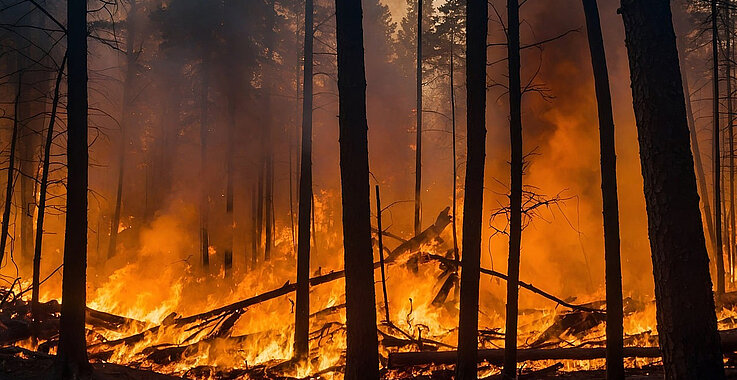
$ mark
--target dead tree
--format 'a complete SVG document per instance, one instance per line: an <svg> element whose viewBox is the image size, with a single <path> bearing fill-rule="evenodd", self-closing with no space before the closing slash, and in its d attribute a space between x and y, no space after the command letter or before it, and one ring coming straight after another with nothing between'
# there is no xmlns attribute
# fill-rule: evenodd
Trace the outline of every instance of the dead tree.
<svg viewBox="0 0 737 380"><path fill-rule="evenodd" d="M486 64L488 4L486 0L466 0L466 61L467 105L467 158L466 167L462 251L462 264L460 292L460 305L456 380L477 379L478 322L478 312L483 196L486 134L485 116L486 106Z"/></svg>
<svg viewBox="0 0 737 380"><path fill-rule="evenodd" d="M14 108L13 125L10 150L8 164L8 168L4 206L2 224L0 234L0 266L4 257L8 234L14 184L15 168L15 158L19 127L19 117L18 113L22 87L22 79L23 71L19 70L18 77L16 95L14 102Z"/></svg>
<svg viewBox="0 0 737 380"><path fill-rule="evenodd" d="M699 208L693 161L689 145L689 134L674 31L671 17L670 2L666 0L622 0L620 11L623 17L632 86L633 102L637 127L648 220L648 230L653 261L659 342L663 354L666 379L724 379L724 373L705 243Z"/></svg>
<svg viewBox="0 0 737 380"><path fill-rule="evenodd" d="M417 0L417 9L416 68L416 140L415 185L414 214L414 236L418 235L421 231L421 190L422 168L422 75L422 4L423 0Z"/></svg>
<svg viewBox="0 0 737 380"><path fill-rule="evenodd" d="M520 59L519 24L519 0L507 0L507 17L508 21L507 42L509 82L510 130L511 156L510 209L510 222L508 268L506 308L505 339L505 359L502 373L504 378L516 378L516 370L517 360L516 356L519 288L518 289L521 243L522 221L522 188L523 166L521 110Z"/></svg>
<svg viewBox="0 0 737 380"><path fill-rule="evenodd" d="M130 9L128 13L127 20L126 53L126 69L124 81L120 127L120 139L118 149L118 171L114 211L110 226L110 236L107 257L110 258L116 254L117 242L117 238L121 214L123 190L123 186L125 171L125 151L127 136L127 130L129 126L132 98L133 84L135 77L135 73L136 55L134 50L136 35L136 22L137 0L132 0Z"/></svg>
<svg viewBox="0 0 737 380"><path fill-rule="evenodd" d="M603 215L605 250L605 269L607 317L606 324L606 360L607 380L624 379L623 346L623 312L618 203L616 171L615 130L613 116L606 58L597 4L596 0L582 0L586 21L588 39L594 76L599 124L601 164Z"/></svg>
<svg viewBox="0 0 737 380"><path fill-rule="evenodd" d="M735 182L734 159L734 123L732 97L732 42L731 35L733 31L731 23L731 5L728 0L724 13L725 41L725 74L726 88L728 148L729 170L729 209L728 234L727 238L728 244L727 249L729 261L730 282L733 278L734 271L735 243L735 230L736 226L735 207L734 203L735 199L734 186Z"/></svg>
<svg viewBox="0 0 737 380"><path fill-rule="evenodd" d="M303 360L309 353L309 306L310 244L311 236L310 232L311 206L313 193L312 184L312 120L313 98L313 61L314 5L313 0L305 0L304 69L304 75L302 117L302 129L301 144L298 223L297 286L295 314L295 322L294 357Z"/></svg>
<svg viewBox="0 0 737 380"><path fill-rule="evenodd" d="M373 268L373 253L371 239L368 148L368 125L366 115L366 88L361 0L336 0L337 65L338 69L340 158L343 233L346 297L346 331L347 338L345 380L379 379L378 341L376 329L376 316Z"/></svg>
<svg viewBox="0 0 737 380"><path fill-rule="evenodd" d="M33 261L31 310L34 322L37 322L40 316L39 306L40 280L40 264L41 260L44 225L50 164L50 153L53 141L54 129L59 99L60 84L62 79L67 57L65 54L60 65L55 84L52 103L49 125L47 129L44 150L39 197L36 232Z"/></svg>
<svg viewBox="0 0 737 380"><path fill-rule="evenodd" d="M208 117L208 102L209 82L207 53L203 51L200 72L201 77L200 94L200 187L199 207L200 229L200 252L202 264L205 269L209 268L209 190L208 181L205 180L207 171L207 145L209 132Z"/></svg>
<svg viewBox="0 0 737 380"><path fill-rule="evenodd" d="M67 188L65 236L64 241L62 300L60 319L59 337L54 378L59 379L90 379L92 371L87 358L85 328L87 236L88 136L87 59L87 1L71 0L67 4L68 98L67 105Z"/></svg>

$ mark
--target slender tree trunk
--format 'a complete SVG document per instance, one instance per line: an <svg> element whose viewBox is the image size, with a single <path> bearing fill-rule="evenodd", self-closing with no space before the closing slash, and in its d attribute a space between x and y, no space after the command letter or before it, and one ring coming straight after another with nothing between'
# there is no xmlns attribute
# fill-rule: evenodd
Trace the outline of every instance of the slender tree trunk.
<svg viewBox="0 0 737 380"><path fill-rule="evenodd" d="M729 256L729 279L731 283L734 275L735 226L734 189L734 120L732 104L732 15L731 2L727 0L727 7L725 11L726 44L725 49L726 56L724 62L726 67L727 95L727 127L729 154L729 233L726 239L730 242L727 248Z"/></svg>
<svg viewBox="0 0 737 380"><path fill-rule="evenodd" d="M478 312L481 242L486 133L486 65L488 5L487 0L466 0L466 17L467 23L466 36L467 142L467 154L465 184L462 253L462 261L458 342L458 360L456 368L456 380L477 379L478 327Z"/></svg>
<svg viewBox="0 0 737 380"><path fill-rule="evenodd" d="M682 67L681 72L685 102L690 133L690 139L695 161L695 167L697 175L699 188L701 191L701 195L700 199L703 205L707 230L712 248L716 256L715 232L714 234L713 217L710 205L709 195L704 168L700 151L697 131L692 109L690 93L688 82L687 70ZM685 48L682 41L685 36L677 39L678 44L679 58L680 62L685 62L685 57L681 57L681 53Z"/></svg>
<svg viewBox="0 0 737 380"><path fill-rule="evenodd" d="M39 200L36 231L33 261L32 286L31 309L34 323L37 323L40 316L39 304L40 284L40 268L44 227L45 210L47 197L48 180L50 164L50 151L52 146L55 123L59 98L59 90L67 58L66 53L60 65L55 84L50 118L45 141L41 180L39 194ZM37 331L34 325L34 334Z"/></svg>
<svg viewBox="0 0 737 380"><path fill-rule="evenodd" d="M92 371L87 358L85 328L86 290L87 231L88 143L87 56L87 2L80 0L69 0L67 5L68 96L67 105L67 191L63 268L62 297L59 334L56 362L55 379L90 379Z"/></svg>
<svg viewBox="0 0 737 380"><path fill-rule="evenodd" d="M415 169L416 173L415 180L414 222L414 236L420 235L422 229L421 224L421 190L422 168L422 74L422 4L423 0L417 0L417 17L416 76L416 156Z"/></svg>
<svg viewBox="0 0 737 380"><path fill-rule="evenodd" d="M208 117L208 102L209 80L207 67L208 63L203 52L202 68L201 69L200 118L200 184L201 187L200 192L199 210L200 214L200 236L202 265L206 270L209 266L209 189L207 177L208 168L207 167L207 147L209 130Z"/></svg>
<svg viewBox="0 0 737 380"><path fill-rule="evenodd" d="M7 175L6 190L2 223L0 234L0 264L2 264L7 243L8 234L13 194L15 171L15 157L18 138L19 126L19 116L18 114L22 88L22 81L23 71L19 69L16 96L14 102L14 108L13 125Z"/></svg>
<svg viewBox="0 0 737 380"><path fill-rule="evenodd" d="M252 227L251 242L252 246L251 257L251 268L255 269L258 262L260 243L260 231L258 222L259 218L258 209L259 211L258 192L259 184L257 183L254 187L251 196L252 200L251 211L252 215L251 222Z"/></svg>
<svg viewBox="0 0 737 380"><path fill-rule="evenodd" d="M586 21L590 51L595 83L599 123L601 162L602 191L606 273L606 351L607 380L624 380L623 345L623 313L619 223L616 167L615 134L607 66L598 8L596 0L583 0L583 4Z"/></svg>
<svg viewBox="0 0 737 380"><path fill-rule="evenodd" d="M366 115L366 89L361 0L336 0L337 65L338 69L340 166L342 198L342 212L346 297L346 331L347 339L345 380L379 380L378 339L376 329L376 316L372 245L371 240L368 146L368 125Z"/></svg>
<svg viewBox="0 0 737 380"><path fill-rule="evenodd" d="M718 38L717 19L718 15L717 4L717 0L711 0L712 46L713 74L713 113L712 117L713 137L713 179L715 218L716 250L715 254L716 258L716 274L717 278L716 291L718 295L723 294L725 290L722 236L721 188L721 170L720 166L721 154L720 149L719 102L719 79Z"/></svg>
<svg viewBox="0 0 737 380"><path fill-rule="evenodd" d="M511 166L510 209L510 224L507 291L505 335L505 354L503 372L503 378L516 378L517 350L518 302L519 291L518 287L521 245L522 215L522 191L523 151L521 113L520 54L519 29L519 5L518 0L507 0L508 18L508 49L510 116Z"/></svg>
<svg viewBox="0 0 737 380"><path fill-rule="evenodd" d="M302 130L300 168L299 197L297 269L297 281L295 319L295 341L294 346L295 358L306 359L309 353L309 304L310 248L310 230L311 202L313 194L312 183L312 120L313 98L313 23L314 7L313 0L305 0L304 72L304 90L302 112Z"/></svg>
<svg viewBox="0 0 737 380"><path fill-rule="evenodd" d="M256 219L256 238L257 250L256 254L260 255L263 244L263 233L265 224L264 217L265 212L264 208L265 202L264 198L266 165L263 150L259 159L259 168L257 188ZM266 149L262 143L261 150ZM262 141L264 142L267 140L262 136ZM258 260L257 258L254 262L255 265ZM264 135L267 131L262 131Z"/></svg>
<svg viewBox="0 0 737 380"><path fill-rule="evenodd" d="M126 70L121 114L120 131L120 140L118 148L118 172L114 213L111 220L110 231L110 237L107 256L110 258L116 254L117 244L117 238L121 214L125 165L125 150L127 138L127 131L130 115L132 88L135 77L135 63L136 59L134 50L136 34L136 13L137 7L136 0L132 0L131 7L127 19L128 23L127 27L126 48Z"/></svg>
<svg viewBox="0 0 737 380"><path fill-rule="evenodd" d="M380 267L382 289L385 313L385 319L386 323L391 323L388 301L388 294L386 284L386 278L384 256L383 233L384 232L382 224L382 211L380 196L379 185L376 185L375 188L377 220L377 236Z"/></svg>
<svg viewBox="0 0 737 380"><path fill-rule="evenodd" d="M456 130L456 112L454 84L454 47L455 43L454 38L454 29L451 33L449 78L451 107L452 139L452 162L453 166L452 171L452 210L453 218L451 222L452 224L452 233L454 252L454 260L458 261L460 259L459 254L457 232L457 190L456 186L457 176L457 158L456 145L457 141Z"/></svg>
<svg viewBox="0 0 737 380"><path fill-rule="evenodd" d="M632 85L633 102L638 132L645 197L648 215L648 230L652 254L659 339L666 379L724 379L724 373L706 250L691 152L689 145L689 134L675 38L671 17L669 0L622 0L620 11L623 17Z"/></svg>
<svg viewBox="0 0 737 380"><path fill-rule="evenodd" d="M274 187L273 188L274 180L273 151L271 144L273 144L273 139L269 137L267 146L268 152L266 159L265 197L265 236L264 257L265 261L271 260L271 255L273 240L274 216L274 201L273 197Z"/></svg>

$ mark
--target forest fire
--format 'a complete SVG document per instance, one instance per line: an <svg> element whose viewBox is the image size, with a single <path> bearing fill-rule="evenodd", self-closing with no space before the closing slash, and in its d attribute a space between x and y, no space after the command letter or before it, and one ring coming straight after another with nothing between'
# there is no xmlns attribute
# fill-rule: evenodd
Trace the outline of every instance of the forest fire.
<svg viewBox="0 0 737 380"><path fill-rule="evenodd" d="M737 378L737 227L735 203L733 71L735 30L733 0L518 1L514 0L73 0L0 0L0 274L0 379L46 380L415 379L585 379L664 378L680 380Z"/></svg>

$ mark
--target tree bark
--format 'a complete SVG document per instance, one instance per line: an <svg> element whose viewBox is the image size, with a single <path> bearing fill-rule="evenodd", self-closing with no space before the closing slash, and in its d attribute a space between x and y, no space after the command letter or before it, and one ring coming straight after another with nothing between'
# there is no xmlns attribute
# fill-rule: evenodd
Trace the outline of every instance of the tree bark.
<svg viewBox="0 0 737 380"><path fill-rule="evenodd" d="M85 333L87 238L88 135L87 44L87 2L80 0L70 0L67 4L68 97L67 104L67 189L66 216L63 263L62 300L60 318L59 340L57 352L55 378L62 379L90 379L91 369L87 357Z"/></svg>
<svg viewBox="0 0 737 380"><path fill-rule="evenodd" d="M728 254L730 281L731 282L734 274L735 240L735 207L734 203L735 199L734 184L735 184L734 155L734 143L732 91L732 56L731 35L733 31L731 23L731 5L729 0L727 0L725 12L725 52L726 90L727 112L728 153L729 163L729 225L727 239L729 243L727 247Z"/></svg>
<svg viewBox="0 0 737 380"><path fill-rule="evenodd" d="M366 85L363 41L362 8L360 0L336 0L337 65L338 69L340 160L344 256L346 279L346 331L347 339L345 380L379 379L378 341L376 329L376 317L372 247L371 241L368 146L368 126L366 116Z"/></svg>
<svg viewBox="0 0 737 380"><path fill-rule="evenodd" d="M516 378L516 363L518 311L520 251L521 251L522 209L523 146L522 137L520 67L519 14L519 0L507 0L508 21L507 46L508 57L509 79L510 131L511 153L510 216L508 271L505 334L505 358L502 374L503 378Z"/></svg>
<svg viewBox="0 0 737 380"><path fill-rule="evenodd" d="M312 184L312 120L313 98L313 61L314 5L313 0L305 0L304 70L301 149L298 212L297 285L295 316L295 333L294 354L297 359L306 359L309 353L309 278L310 272L310 224L312 211L311 206L313 193Z"/></svg>
<svg viewBox="0 0 737 380"><path fill-rule="evenodd" d="M606 371L608 380L624 379L623 346L623 312L619 222L616 170L615 134L606 58L597 4L596 0L583 0L583 4L586 21L588 38L595 83L599 124L601 163L602 193L605 254L606 309Z"/></svg>
<svg viewBox="0 0 737 380"><path fill-rule="evenodd" d="M477 379L478 321L478 312L483 194L486 139L486 64L488 4L486 0L466 0L466 18L467 22L466 35L467 140L467 155L465 185L462 251L462 264L460 292L460 305L456 380Z"/></svg>
<svg viewBox="0 0 737 380"><path fill-rule="evenodd" d="M648 219L648 230L653 261L659 342L663 354L666 379L724 379L724 373L708 266L708 259L699 208L693 161L689 145L689 134L674 31L671 17L670 2L666 0L622 0L620 11L623 17L632 86L633 101L637 127Z"/></svg>
<svg viewBox="0 0 737 380"><path fill-rule="evenodd" d="M207 177L207 146L209 130L208 119L208 98L209 82L206 53L203 51L200 76L201 74L200 103L200 197L199 202L200 224L200 253L202 260L202 264L205 269L209 268L209 189Z"/></svg>

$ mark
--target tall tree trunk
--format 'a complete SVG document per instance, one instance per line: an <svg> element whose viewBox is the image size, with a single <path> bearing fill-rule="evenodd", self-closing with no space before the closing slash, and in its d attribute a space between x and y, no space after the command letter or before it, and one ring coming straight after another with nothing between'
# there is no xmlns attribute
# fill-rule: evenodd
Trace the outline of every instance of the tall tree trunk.
<svg viewBox="0 0 737 380"><path fill-rule="evenodd" d="M624 380L623 345L623 312L618 203L616 171L615 133L607 66L598 8L596 0L582 0L586 21L588 38L595 84L598 109L601 163L603 215L605 250L606 310L606 367L608 380Z"/></svg>
<svg viewBox="0 0 737 380"><path fill-rule="evenodd" d="M62 299L55 375L56 379L90 379L92 371L87 358L85 329L86 291L87 232L88 143L87 46L87 2L80 0L69 0L67 4L68 95L67 106L67 189L66 215L63 264Z"/></svg>
<svg viewBox="0 0 737 380"><path fill-rule="evenodd" d="M727 0L727 6L725 10L725 30L726 41L724 62L726 67L727 95L727 133L729 152L729 233L726 239L730 242L727 251L729 255L729 277L731 282L734 277L735 235L734 178L734 117L732 113L732 34L733 30L732 25L732 15L731 2Z"/></svg>
<svg viewBox="0 0 737 380"><path fill-rule="evenodd" d="M704 216L713 252L716 252L715 236L713 222L713 216L711 210L709 196L709 191L706 182L706 177L700 151L697 131L695 121L693 114L687 72L686 68L681 68L681 74L687 115L690 134L690 138L698 181L698 187L701 191L700 201L702 202L704 211ZM677 38L679 57L679 61L685 63L685 57L681 56L685 48L682 40L686 37Z"/></svg>
<svg viewBox="0 0 737 380"><path fill-rule="evenodd" d="M366 115L366 88L361 0L336 0L337 65L338 69L340 165L341 177L343 238L344 249L346 300L346 327L347 339L345 380L379 380L378 339L376 329L376 316L373 262L373 253L371 241L369 168L368 153L368 125Z"/></svg>
<svg viewBox="0 0 737 380"><path fill-rule="evenodd" d="M459 254L457 231L457 190L456 186L457 176L457 158L456 145L457 141L456 130L456 115L455 92L454 88L455 84L454 77L454 61L455 31L451 30L449 69L449 80L451 107L452 147L452 162L453 166L452 171L452 210L453 218L451 222L452 224L452 233L454 252L454 260L458 261L460 259Z"/></svg>
<svg viewBox="0 0 737 380"><path fill-rule="evenodd" d="M117 238L121 215L123 188L125 165L125 149L127 142L127 132L130 115L132 88L135 77L135 64L136 58L134 50L136 34L136 13L137 7L136 0L133 0L127 18L126 55L126 70L124 82L121 116L120 129L120 140L118 148L118 172L114 213L111 220L110 231L110 237L107 255L109 259L116 254L117 244Z"/></svg>
<svg viewBox="0 0 737 380"><path fill-rule="evenodd" d="M297 269L297 285L296 296L294 354L297 359L306 359L309 353L309 291L310 261L310 232L311 202L313 194L312 183L312 119L313 97L313 38L314 28L313 21L314 7L313 0L305 0L304 71L304 89L302 113L302 129L300 166L298 232Z"/></svg>
<svg viewBox="0 0 737 380"><path fill-rule="evenodd" d="M207 167L207 147L209 131L208 116L208 102L209 80L207 65L206 53L203 53L201 72L200 105L200 197L199 202L200 224L200 247L203 266L206 270L209 266L209 189L207 177L208 168Z"/></svg>
<svg viewBox="0 0 737 380"><path fill-rule="evenodd" d="M414 216L414 236L420 235L421 231L421 190L422 168L422 14L422 4L423 0L417 0L417 19L416 74L416 153L415 172L416 170L415 183Z"/></svg>
<svg viewBox="0 0 737 380"><path fill-rule="evenodd" d="M50 151L52 146L55 122L59 98L59 91L62 78L67 57L66 52L59 68L55 84L50 118L45 141L40 188L34 252L33 259L32 286L31 309L34 323L37 323L40 316L39 304L40 284L40 267L44 226L45 211L47 196L48 180L50 164ZM36 331L36 326L34 326L34 334Z"/></svg>
<svg viewBox="0 0 737 380"><path fill-rule="evenodd" d="M2 264L7 243L8 234L13 195L15 172L15 159L19 128L19 105L21 98L23 71L19 69L16 93L14 104L13 126L11 139L11 143L9 155L5 197L2 224L0 234L0 264Z"/></svg>
<svg viewBox="0 0 737 380"><path fill-rule="evenodd" d="M620 11L623 17L632 85L633 102L637 127L648 219L648 230L653 261L659 342L663 355L666 379L724 379L724 373L706 250L691 152L689 145L689 133L669 0L622 0Z"/></svg>
<svg viewBox="0 0 737 380"><path fill-rule="evenodd" d="M456 368L456 380L477 379L478 327L478 311L482 220L486 133L485 117L486 105L486 65L488 5L487 0L466 0L466 49L467 129L467 154L465 184L462 251L462 263L460 293L460 305L458 343L458 360Z"/></svg>
<svg viewBox="0 0 737 380"><path fill-rule="evenodd" d="M717 19L718 15L717 4L717 0L711 0L711 6L712 51L713 69L713 94L712 126L713 130L713 179L715 219L716 250L715 254L716 258L716 274L717 278L716 291L718 295L723 294L725 290L722 236L721 189L721 171L720 164L721 156L720 149L719 102L719 81L718 36Z"/></svg>
<svg viewBox="0 0 737 380"><path fill-rule="evenodd" d="M508 45L509 87L511 159L510 216L508 271L505 334L505 354L503 370L503 378L516 378L517 350L518 302L519 291L518 287L521 245L522 215L522 198L523 152L521 114L520 54L519 27L519 5L518 0L507 0L508 18Z"/></svg>

